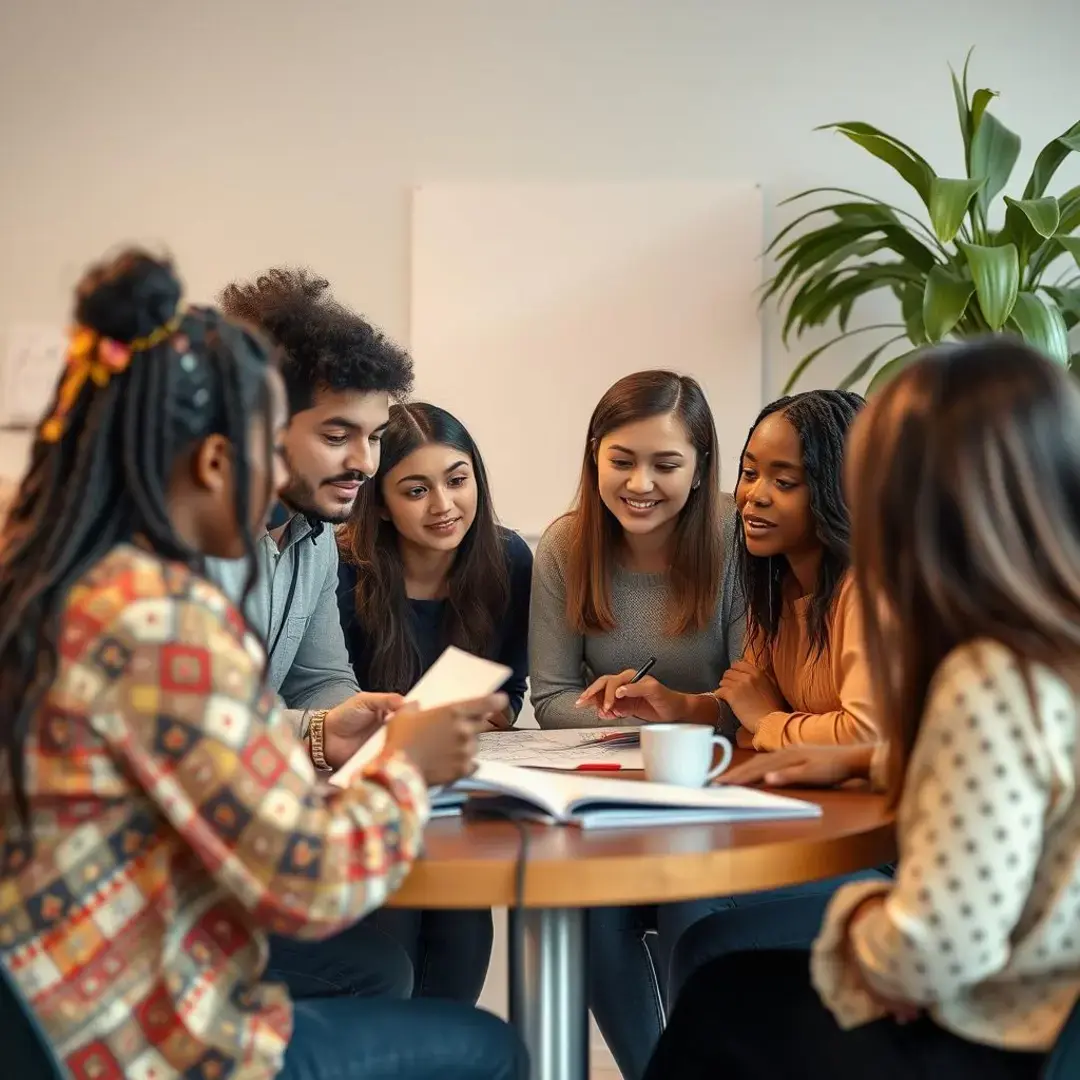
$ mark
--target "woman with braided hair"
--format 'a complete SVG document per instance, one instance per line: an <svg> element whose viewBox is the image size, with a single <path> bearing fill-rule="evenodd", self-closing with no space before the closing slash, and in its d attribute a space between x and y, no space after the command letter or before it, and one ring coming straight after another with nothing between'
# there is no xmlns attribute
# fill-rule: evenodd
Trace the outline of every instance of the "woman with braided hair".
<svg viewBox="0 0 1080 1080"><path fill-rule="evenodd" d="M382 753L343 788L325 786L266 681L266 645L236 606L204 575L207 557L244 560L250 590L255 574L255 540L287 475L280 448L287 417L285 388L269 346L256 333L208 308L182 308L180 282L166 262L129 250L87 273L76 294L74 331L52 407L37 432L29 467L0 536L0 959L71 1076L218 1077L301 1080L522 1080L527 1071L524 1050L510 1029L493 1017L454 1002L326 997L292 1002L287 988L265 978L269 932L317 941L354 924L399 885L419 851L431 784L454 781L470 769L479 717L506 707L506 697L395 716ZM28 1075L13 1049L4 1045L10 1075Z"/></svg>

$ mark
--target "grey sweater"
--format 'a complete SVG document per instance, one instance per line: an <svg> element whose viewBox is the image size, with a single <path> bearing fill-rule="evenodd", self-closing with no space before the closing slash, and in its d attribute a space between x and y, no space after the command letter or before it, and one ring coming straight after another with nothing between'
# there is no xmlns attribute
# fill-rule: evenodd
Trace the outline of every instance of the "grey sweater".
<svg viewBox="0 0 1080 1080"><path fill-rule="evenodd" d="M584 689L598 676L641 666L652 655L658 659L650 674L668 687L686 694L714 691L731 663L742 655L745 632L745 609L732 556L736 516L733 498L725 494L723 498L725 565L713 620L704 630L679 637L670 636L665 627L668 593L668 575L634 572L616 567L611 578L611 601L617 629L606 633L582 635L569 629L566 619L565 567L572 520L563 516L551 525L539 542L534 561L529 637L531 697L537 721L542 728L602 726L611 722L599 719L593 709L577 709L574 703ZM720 726L727 733L735 727L734 718L727 714Z"/></svg>

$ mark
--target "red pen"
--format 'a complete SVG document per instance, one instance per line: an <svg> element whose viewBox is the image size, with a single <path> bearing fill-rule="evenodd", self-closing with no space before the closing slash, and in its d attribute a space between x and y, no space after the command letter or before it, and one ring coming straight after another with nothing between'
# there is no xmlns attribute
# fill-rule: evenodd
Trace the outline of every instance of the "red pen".
<svg viewBox="0 0 1080 1080"><path fill-rule="evenodd" d="M619 763L584 763L576 766L576 771L595 771L599 772L614 771L620 771L622 767Z"/></svg>

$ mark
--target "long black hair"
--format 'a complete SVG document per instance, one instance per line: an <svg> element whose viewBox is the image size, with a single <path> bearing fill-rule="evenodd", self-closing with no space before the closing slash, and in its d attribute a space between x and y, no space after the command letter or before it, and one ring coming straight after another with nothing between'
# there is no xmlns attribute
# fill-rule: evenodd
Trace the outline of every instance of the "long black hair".
<svg viewBox="0 0 1080 1080"><path fill-rule="evenodd" d="M510 591L505 539L495 516L487 474L478 448L464 425L447 411L425 402L391 406L389 422L383 434L380 465L376 476L363 486L352 516L339 538L343 560L357 567L356 612L360 623L371 630L375 645L370 671L370 684L384 692L406 692L420 675L420 658L410 619L397 531L386 514L383 486L387 474L412 452L425 445L445 445L470 457L477 491L476 518L457 549L448 580L448 594L443 626L443 643L491 658L496 648L497 630L509 607Z"/></svg>
<svg viewBox="0 0 1080 1080"><path fill-rule="evenodd" d="M828 646L828 618L835 596L851 564L850 516L843 490L843 456L847 432L865 401L858 393L836 390L815 390L777 399L762 410L749 431L740 459L740 468L753 431L768 417L780 413L790 422L799 437L812 517L823 556L808 611L808 637L813 656L820 657ZM748 638L755 650L764 651L772 645L778 632L783 605L784 586L790 569L786 558L753 556L747 548L740 515L734 543L749 615Z"/></svg>
<svg viewBox="0 0 1080 1080"><path fill-rule="evenodd" d="M91 269L77 288L75 310L76 333L89 343L86 358L100 364L108 351L139 342L126 367L103 379L87 378L69 401L71 367L61 377L54 401L32 447L31 460L0 537L0 753L5 754L17 805L25 820L26 805L22 745L36 710L55 678L61 620L68 592L114 546L136 540L168 559L201 566L202 553L191 550L173 529L165 496L177 461L211 433L225 436L232 446L236 479L235 512L245 537L249 589L255 574L254 546L245 526L250 518L248 447L251 419L263 413L268 462L272 437L267 376L272 353L261 339L210 309L179 310L182 288L170 264L135 249Z"/></svg>

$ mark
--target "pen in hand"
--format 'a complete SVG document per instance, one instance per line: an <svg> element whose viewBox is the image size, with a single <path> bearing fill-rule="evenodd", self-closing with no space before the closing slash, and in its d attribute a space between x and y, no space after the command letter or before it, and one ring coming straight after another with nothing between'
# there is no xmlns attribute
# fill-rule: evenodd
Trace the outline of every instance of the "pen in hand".
<svg viewBox="0 0 1080 1080"><path fill-rule="evenodd" d="M596 695L606 695L607 690L611 685L611 680L620 676L605 676L596 680L577 700L575 705L579 708L592 703L591 699ZM656 663L656 657L650 657L630 678L624 685L638 682L646 676ZM602 697L600 703L595 705L600 716L607 716L609 710L605 708Z"/></svg>
<svg viewBox="0 0 1080 1080"><path fill-rule="evenodd" d="M656 657L650 657L636 672L629 681L630 684L638 682L648 674L656 662Z"/></svg>

